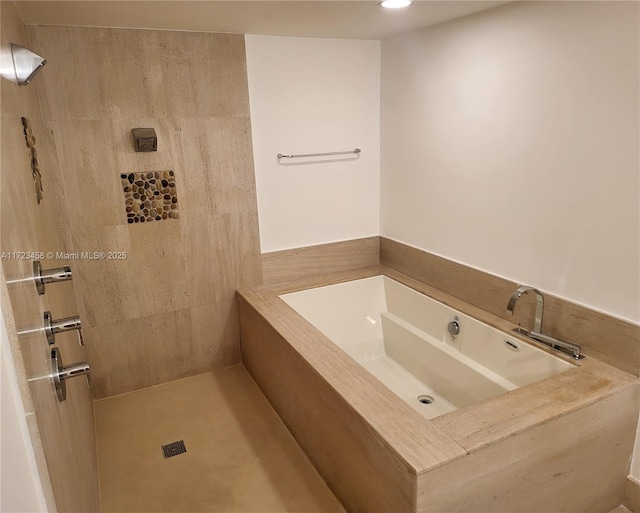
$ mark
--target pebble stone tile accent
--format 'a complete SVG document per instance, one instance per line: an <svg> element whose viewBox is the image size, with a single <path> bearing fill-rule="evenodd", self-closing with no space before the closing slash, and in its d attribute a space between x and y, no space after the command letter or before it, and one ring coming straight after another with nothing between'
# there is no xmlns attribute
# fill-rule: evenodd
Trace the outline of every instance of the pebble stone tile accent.
<svg viewBox="0 0 640 513"><path fill-rule="evenodd" d="M179 215L175 181L173 171L157 171L155 172L137 172L120 175L125 196L125 204L128 224L156 221L167 219L178 219Z"/></svg>

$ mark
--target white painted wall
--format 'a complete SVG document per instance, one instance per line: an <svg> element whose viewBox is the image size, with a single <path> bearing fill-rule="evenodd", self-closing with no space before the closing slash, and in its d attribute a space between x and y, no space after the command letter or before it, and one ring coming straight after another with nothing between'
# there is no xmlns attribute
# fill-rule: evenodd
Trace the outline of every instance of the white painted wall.
<svg viewBox="0 0 640 513"><path fill-rule="evenodd" d="M261 247L265 252L371 236L379 234L380 41L322 39L246 35L246 48ZM361 147L360 158L326 162L316 159L296 160L296 166L284 159L280 165L275 157L279 153L310 153L348 150Z"/></svg>
<svg viewBox="0 0 640 513"><path fill-rule="evenodd" d="M381 229L383 235L491 273L534 286L564 298L636 323L640 320L639 43L639 4L635 2L537 2L515 3L382 42Z"/></svg>
<svg viewBox="0 0 640 513"><path fill-rule="evenodd" d="M47 512L47 507L39 478L27 425L22 401L19 394L17 379L11 356L4 320L0 310L0 390L1 424L0 435L0 512L22 513Z"/></svg>

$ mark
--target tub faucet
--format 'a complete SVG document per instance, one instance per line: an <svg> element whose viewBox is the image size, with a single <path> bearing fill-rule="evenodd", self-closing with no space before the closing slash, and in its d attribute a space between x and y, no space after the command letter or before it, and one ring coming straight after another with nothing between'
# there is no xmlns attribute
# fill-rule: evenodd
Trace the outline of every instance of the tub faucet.
<svg viewBox="0 0 640 513"><path fill-rule="evenodd" d="M542 320L544 305L544 298L542 293L538 289L528 286L521 286L512 294L508 302L506 311L508 315L513 316L516 303L524 293L531 291L536 294L536 307L533 331L540 333L542 332Z"/></svg>
<svg viewBox="0 0 640 513"><path fill-rule="evenodd" d="M580 345L560 340L550 336L542 334L542 320L544 305L544 297L542 293L535 288L528 286L521 286L512 294L508 302L506 311L508 315L512 316L517 302L524 293L531 291L536 294L536 309L533 329L530 331L523 330L519 325L514 331L550 346L555 349L567 350L575 359L580 359L585 357L581 354L581 347Z"/></svg>

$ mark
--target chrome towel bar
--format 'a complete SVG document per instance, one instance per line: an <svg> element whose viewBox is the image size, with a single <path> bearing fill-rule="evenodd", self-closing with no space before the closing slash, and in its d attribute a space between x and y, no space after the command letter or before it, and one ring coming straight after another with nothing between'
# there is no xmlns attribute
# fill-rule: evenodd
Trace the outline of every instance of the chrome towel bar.
<svg viewBox="0 0 640 513"><path fill-rule="evenodd" d="M277 159L279 160L283 158L299 158L312 157L333 156L338 155L357 154L361 153L361 148L355 148L354 150L333 152L318 153L302 154L283 154L281 153L277 154Z"/></svg>

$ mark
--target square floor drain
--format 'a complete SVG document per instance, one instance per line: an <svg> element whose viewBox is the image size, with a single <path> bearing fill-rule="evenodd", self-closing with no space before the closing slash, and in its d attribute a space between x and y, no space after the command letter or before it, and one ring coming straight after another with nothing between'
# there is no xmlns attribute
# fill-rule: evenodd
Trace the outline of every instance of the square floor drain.
<svg viewBox="0 0 640 513"><path fill-rule="evenodd" d="M162 446L163 457L166 459L187 452L183 439L172 443L168 444Z"/></svg>

